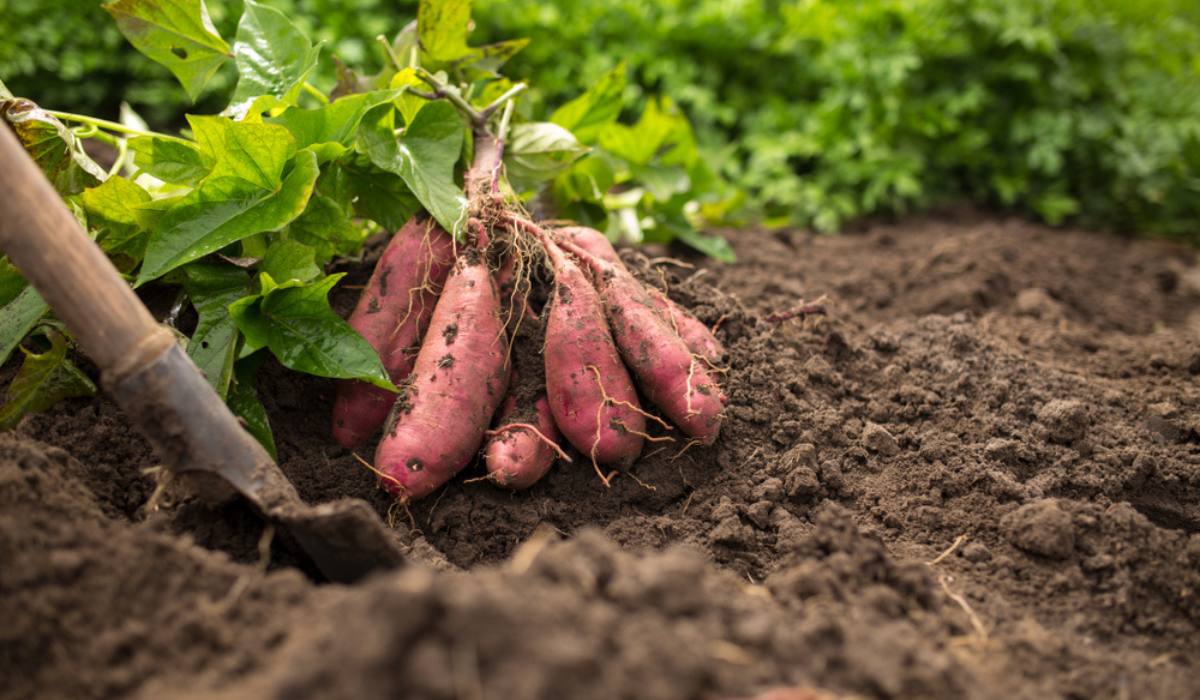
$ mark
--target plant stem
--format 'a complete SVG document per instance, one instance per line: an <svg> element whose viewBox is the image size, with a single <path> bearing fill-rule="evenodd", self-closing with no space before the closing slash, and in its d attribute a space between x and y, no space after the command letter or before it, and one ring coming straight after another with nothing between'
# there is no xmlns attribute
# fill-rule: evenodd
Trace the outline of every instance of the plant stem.
<svg viewBox="0 0 1200 700"><path fill-rule="evenodd" d="M486 121L482 114L462 98L455 89L443 82L423 68L417 68L416 73L419 78L434 89L434 95L445 98L451 102L460 112L467 116L475 127L482 126Z"/></svg>
<svg viewBox="0 0 1200 700"><path fill-rule="evenodd" d="M399 59L394 52L391 42L382 33L376 37L376 41L382 45L386 54L394 69L398 71L402 70L403 67Z"/></svg>
<svg viewBox="0 0 1200 700"><path fill-rule="evenodd" d="M507 138L507 134L513 111L515 107L515 102L509 101L506 105L497 129L497 135L502 144Z"/></svg>
<svg viewBox="0 0 1200 700"><path fill-rule="evenodd" d="M52 110L44 110L49 114L61 120L88 125L105 130L132 136L149 136L177 142L191 144L186 139L161 133L136 129L119 123L93 117L71 113Z"/></svg>
<svg viewBox="0 0 1200 700"><path fill-rule="evenodd" d="M302 89L317 100L317 101L323 105L328 105L330 101L327 95L326 95L317 88L307 81L302 84Z"/></svg>
<svg viewBox="0 0 1200 700"><path fill-rule="evenodd" d="M502 94L486 107L479 112L486 121L499 107L508 103L516 96L529 87L524 83L518 83Z"/></svg>
<svg viewBox="0 0 1200 700"><path fill-rule="evenodd" d="M118 151L117 156L113 164L108 173L110 177L118 174L123 167L128 151L128 144L127 139L118 139L115 144Z"/></svg>

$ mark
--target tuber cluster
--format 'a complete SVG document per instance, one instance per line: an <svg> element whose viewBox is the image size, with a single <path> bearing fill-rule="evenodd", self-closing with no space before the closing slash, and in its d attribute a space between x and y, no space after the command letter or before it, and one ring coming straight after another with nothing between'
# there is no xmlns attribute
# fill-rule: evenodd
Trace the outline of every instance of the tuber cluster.
<svg viewBox="0 0 1200 700"><path fill-rule="evenodd" d="M426 216L413 217L388 243L349 322L380 354L399 395L354 380L340 383L333 411L333 437L345 447L357 447L384 427L373 462L383 487L401 500L422 498L444 484L482 452L488 479L505 488L526 489L545 475L558 457L570 461L561 444L563 439L594 466L604 483L637 460L646 442L674 440L674 430L690 443L710 444L719 436L725 399L715 376L724 348L705 325L658 290L644 285L627 269L603 234L587 227L538 225L499 193L501 140L484 132L476 134L474 162L464 177L469 209L465 235L458 242ZM642 408L642 395L657 413Z"/></svg>

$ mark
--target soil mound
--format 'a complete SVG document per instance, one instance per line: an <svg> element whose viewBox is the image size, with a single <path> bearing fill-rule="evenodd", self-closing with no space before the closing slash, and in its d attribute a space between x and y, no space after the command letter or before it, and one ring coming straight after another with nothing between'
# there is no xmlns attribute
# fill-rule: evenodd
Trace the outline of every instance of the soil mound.
<svg viewBox="0 0 1200 700"><path fill-rule="evenodd" d="M627 262L718 328L730 351L728 421L712 449L660 446L606 490L586 464L558 465L542 483L518 495L461 479L407 511L395 509L364 467L327 437L332 385L270 369L263 382L283 468L309 501L362 497L395 524L415 564L352 587L314 586L301 575L286 538L264 539L262 523L238 505L215 510L168 497L154 514L143 507L155 489L152 454L109 402L76 400L24 421L14 437L0 438L0 571L0 672L3 697L108 697L733 698L787 685L865 697L1188 697L1200 694L1200 270L1194 251L1165 244L973 219L933 219L883 226L834 239L801 233L735 233L739 264L712 268L625 252ZM823 295L829 315L769 324L766 316Z"/></svg>

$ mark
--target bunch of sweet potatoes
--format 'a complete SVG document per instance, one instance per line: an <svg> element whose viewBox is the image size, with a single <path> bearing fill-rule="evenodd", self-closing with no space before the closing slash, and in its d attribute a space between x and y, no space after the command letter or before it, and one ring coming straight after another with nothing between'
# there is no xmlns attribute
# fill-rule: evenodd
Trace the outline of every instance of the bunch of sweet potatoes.
<svg viewBox="0 0 1200 700"><path fill-rule="evenodd" d="M346 381L339 386L333 414L333 435L340 444L355 448L385 426L373 463L384 487L401 499L422 498L446 482L482 452L490 480L509 488L527 488L543 476L558 456L569 459L560 442L563 438L608 481L603 468L626 469L641 453L649 436L647 420L702 444L712 444L720 430L725 399L713 372L724 350L706 326L659 291L633 277L603 234L589 228L540 226L508 206L493 188L496 165L476 163L466 177L473 213L463 240L455 241L431 219L418 215L395 234L382 254L349 322L379 353L400 394L394 394L360 382ZM640 396L645 397L657 413L643 409ZM548 280L538 290L535 279Z"/></svg>

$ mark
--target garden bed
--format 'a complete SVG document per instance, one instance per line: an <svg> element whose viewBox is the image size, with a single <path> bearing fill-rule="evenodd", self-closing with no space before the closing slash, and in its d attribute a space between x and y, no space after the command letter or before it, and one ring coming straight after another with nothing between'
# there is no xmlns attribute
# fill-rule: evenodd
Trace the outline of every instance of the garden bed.
<svg viewBox="0 0 1200 700"><path fill-rule="evenodd" d="M1190 697L1200 695L1200 278L1195 251L1166 243L1060 231L966 216L912 220L835 238L799 233L731 233L740 263L695 269L626 252L626 261L720 330L731 354L728 419L715 447L653 449L606 490L585 460L559 465L535 488L515 495L477 481L478 465L408 511L394 507L367 470L328 437L333 382L267 368L261 382L284 470L311 503L349 496L365 498L393 525L414 564L352 586L314 585L300 571L295 549L237 502L215 510L156 489L153 453L108 400L70 400L0 438L0 667L2 697L734 698L781 686L811 687L836 697ZM770 324L765 317L826 294L828 315ZM364 283L370 264L352 264L345 286ZM347 314L355 292L339 286L334 306Z"/></svg>

